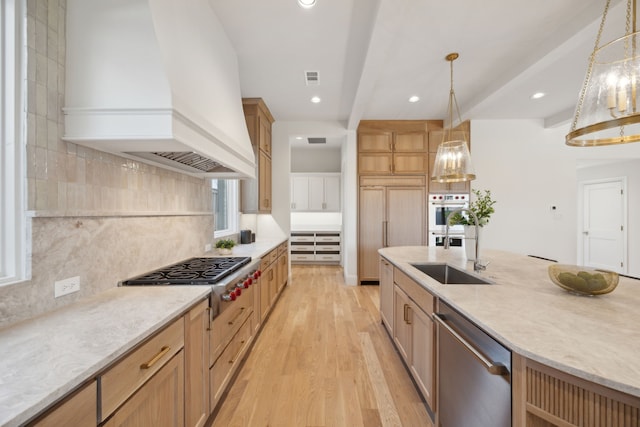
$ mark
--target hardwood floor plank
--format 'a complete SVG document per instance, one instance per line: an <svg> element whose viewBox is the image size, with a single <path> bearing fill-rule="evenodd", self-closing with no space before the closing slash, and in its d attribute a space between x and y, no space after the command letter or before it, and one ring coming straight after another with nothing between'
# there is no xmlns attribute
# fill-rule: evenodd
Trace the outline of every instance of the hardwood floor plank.
<svg viewBox="0 0 640 427"><path fill-rule="evenodd" d="M220 408L212 426L326 427L331 426L432 426L425 407L380 320L378 286L345 286L342 269L336 266L292 266L292 277L256 341L252 350Z"/></svg>

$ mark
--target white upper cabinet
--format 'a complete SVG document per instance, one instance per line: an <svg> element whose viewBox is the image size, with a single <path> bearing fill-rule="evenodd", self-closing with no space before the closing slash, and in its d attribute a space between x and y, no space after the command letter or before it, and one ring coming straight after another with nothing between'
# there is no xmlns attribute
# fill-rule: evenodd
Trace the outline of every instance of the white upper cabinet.
<svg viewBox="0 0 640 427"><path fill-rule="evenodd" d="M291 198L292 196L291 210L297 212L340 212L340 174L326 174L292 174L291 183Z"/></svg>

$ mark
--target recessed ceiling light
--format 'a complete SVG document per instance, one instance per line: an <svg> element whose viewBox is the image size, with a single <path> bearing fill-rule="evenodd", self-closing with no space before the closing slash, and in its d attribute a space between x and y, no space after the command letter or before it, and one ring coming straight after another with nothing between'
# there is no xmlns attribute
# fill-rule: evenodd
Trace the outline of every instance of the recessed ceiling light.
<svg viewBox="0 0 640 427"><path fill-rule="evenodd" d="M414 103L419 101L420 99L420 97L416 95L411 96L408 100L410 103Z"/></svg>
<svg viewBox="0 0 640 427"><path fill-rule="evenodd" d="M531 94L531 99L539 99L545 96L546 94L542 92L537 92L532 95Z"/></svg>
<svg viewBox="0 0 640 427"><path fill-rule="evenodd" d="M317 96L315 96L311 98L311 102L314 103L320 103L321 101L321 99Z"/></svg>
<svg viewBox="0 0 640 427"><path fill-rule="evenodd" d="M298 3L301 7L306 8L311 8L316 5L316 0L298 0Z"/></svg>
<svg viewBox="0 0 640 427"><path fill-rule="evenodd" d="M300 136L298 136L294 138L297 140L301 140L304 138Z"/></svg>

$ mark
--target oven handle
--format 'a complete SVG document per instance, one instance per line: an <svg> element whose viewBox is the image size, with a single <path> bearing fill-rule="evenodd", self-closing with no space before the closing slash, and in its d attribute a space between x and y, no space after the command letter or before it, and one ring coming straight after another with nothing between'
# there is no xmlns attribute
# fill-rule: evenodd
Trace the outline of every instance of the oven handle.
<svg viewBox="0 0 640 427"><path fill-rule="evenodd" d="M499 363L496 363L484 357L473 345L468 342L454 330L450 326L446 324L443 318L438 313L434 313L433 318L439 325L443 327L479 361L480 361L489 373L495 375L505 375L509 373L508 369L503 365Z"/></svg>

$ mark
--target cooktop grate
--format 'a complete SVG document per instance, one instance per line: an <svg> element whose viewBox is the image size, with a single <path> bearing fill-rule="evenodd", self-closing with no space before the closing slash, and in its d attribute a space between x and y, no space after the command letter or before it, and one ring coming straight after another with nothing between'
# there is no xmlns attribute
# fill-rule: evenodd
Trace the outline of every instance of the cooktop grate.
<svg viewBox="0 0 640 427"><path fill-rule="evenodd" d="M192 258L127 280L122 282L123 286L142 285L188 285L211 284L217 283L251 261L251 257L211 257L209 258Z"/></svg>

